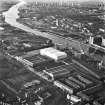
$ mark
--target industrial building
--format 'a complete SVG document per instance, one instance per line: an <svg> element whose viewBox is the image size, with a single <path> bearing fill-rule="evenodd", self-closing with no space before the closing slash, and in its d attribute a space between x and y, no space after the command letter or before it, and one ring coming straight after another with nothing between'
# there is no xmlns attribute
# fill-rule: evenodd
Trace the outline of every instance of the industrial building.
<svg viewBox="0 0 105 105"><path fill-rule="evenodd" d="M18 0L21 2L12 5L12 7L6 11L2 12L3 18L4 19L0 18L1 23L0 26L0 105L105 105L105 40L104 36L105 32L104 28L105 24L104 19L100 19L104 16L104 5L101 6L102 2L97 5L98 2L90 2L84 1L79 2L66 0L66 2L62 0L61 1L57 0L37 0L34 2L26 2L22 0ZM9 6L12 4L10 2Z"/></svg>
<svg viewBox="0 0 105 105"><path fill-rule="evenodd" d="M58 61L67 57L67 54L64 52L58 50L54 48L50 47L50 48L41 49L40 52L41 55L46 56L56 61Z"/></svg>

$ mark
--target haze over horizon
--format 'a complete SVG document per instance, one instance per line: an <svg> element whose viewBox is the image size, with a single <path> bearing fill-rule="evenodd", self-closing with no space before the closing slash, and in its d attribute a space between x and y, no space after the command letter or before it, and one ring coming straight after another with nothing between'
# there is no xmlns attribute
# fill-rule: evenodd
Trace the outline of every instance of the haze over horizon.
<svg viewBox="0 0 105 105"><path fill-rule="evenodd" d="M43 2L101 2L105 3L105 0L0 0L0 4L3 2L17 2L19 1L32 2L38 1Z"/></svg>
<svg viewBox="0 0 105 105"><path fill-rule="evenodd" d="M44 2L59 2L64 3L65 2L70 3L74 3L72 2L77 3L75 2L80 3L85 3L86 1L87 6L89 4L100 3L100 2L105 4L105 0L0 0L0 10L6 2L7 3L15 2L13 3L17 2L15 3L23 1L28 2L33 2L37 1Z"/></svg>
<svg viewBox="0 0 105 105"><path fill-rule="evenodd" d="M36 1L49 2L104 2L105 4L105 0L25 0L23 1L29 2Z"/></svg>

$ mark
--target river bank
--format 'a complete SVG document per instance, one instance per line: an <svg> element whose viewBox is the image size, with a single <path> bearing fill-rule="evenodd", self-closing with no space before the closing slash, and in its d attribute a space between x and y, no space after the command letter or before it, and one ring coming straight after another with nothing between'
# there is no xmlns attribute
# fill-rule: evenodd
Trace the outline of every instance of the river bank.
<svg viewBox="0 0 105 105"><path fill-rule="evenodd" d="M82 47L84 50L85 47L80 45L80 42L79 42L75 40L72 40L70 37L69 39L67 38L60 37L56 35L43 32L38 31L40 30L35 29L31 29L31 28L24 25L16 21L19 17L18 15L19 11L18 10L21 6L26 4L26 2L22 1L19 2L19 3L11 7L8 11L4 12L3 11L3 15L5 18L5 22L9 24L10 24L10 25L23 30L27 32L32 33L36 35L48 38L52 40L54 40L52 41L56 44L58 44L64 48L67 47L72 48L70 47L75 47L75 49L79 50L81 52Z"/></svg>

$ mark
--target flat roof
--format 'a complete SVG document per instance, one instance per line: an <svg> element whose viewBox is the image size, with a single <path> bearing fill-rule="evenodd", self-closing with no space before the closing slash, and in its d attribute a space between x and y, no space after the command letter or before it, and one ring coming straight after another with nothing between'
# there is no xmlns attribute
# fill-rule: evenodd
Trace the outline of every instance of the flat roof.
<svg viewBox="0 0 105 105"><path fill-rule="evenodd" d="M28 57L24 57L24 59L25 59L35 64L36 64L48 61L53 61L53 60L47 57L43 56L39 54L35 55L33 55Z"/></svg>

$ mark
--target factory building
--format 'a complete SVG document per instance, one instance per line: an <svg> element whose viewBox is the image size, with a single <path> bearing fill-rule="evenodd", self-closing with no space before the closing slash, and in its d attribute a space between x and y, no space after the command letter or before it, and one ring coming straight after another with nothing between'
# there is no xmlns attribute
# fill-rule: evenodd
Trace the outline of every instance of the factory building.
<svg viewBox="0 0 105 105"><path fill-rule="evenodd" d="M48 47L50 48L41 49L40 52L41 55L46 56L56 61L58 61L67 57L67 54L64 52L58 50L52 47Z"/></svg>
<svg viewBox="0 0 105 105"><path fill-rule="evenodd" d="M94 46L100 47L100 48L104 49L105 45L105 40L104 36L99 36L101 35L94 37L91 36L89 40L89 44L93 45Z"/></svg>
<svg viewBox="0 0 105 105"><path fill-rule="evenodd" d="M105 69L105 37L103 36L98 36L94 37L90 37L89 42L90 46L91 45L90 49L91 48L94 50L91 52L95 52L93 53L98 55L96 56L100 55L101 57L100 61L97 66L100 68L98 69Z"/></svg>

